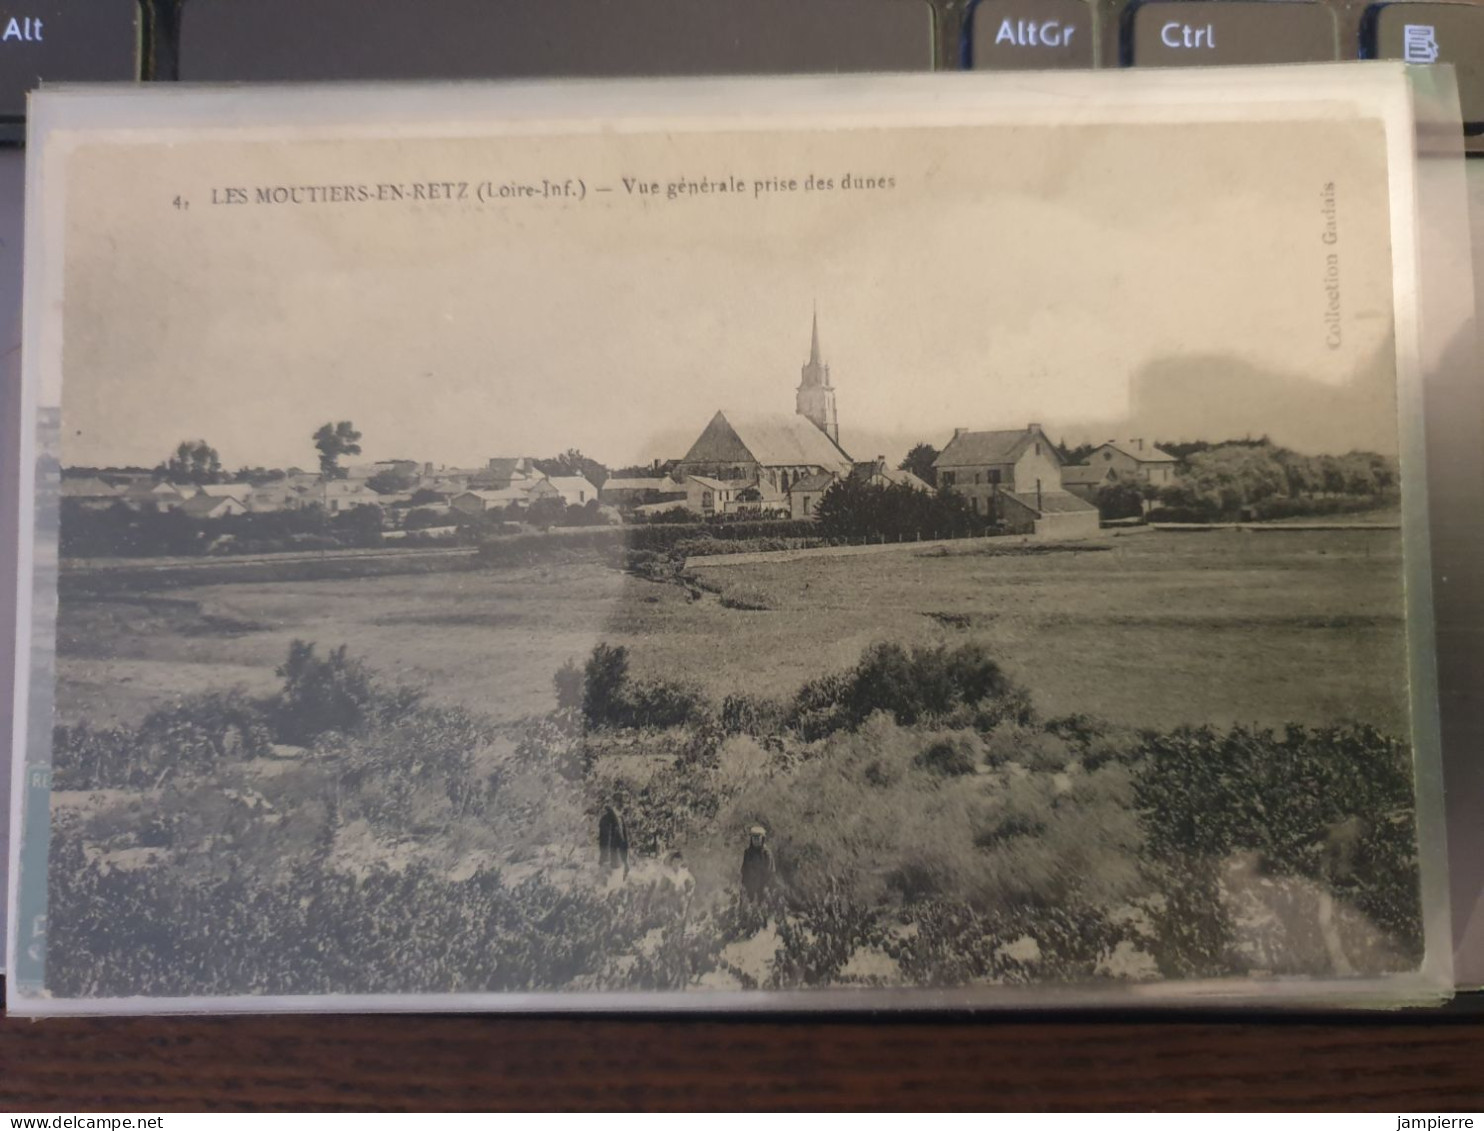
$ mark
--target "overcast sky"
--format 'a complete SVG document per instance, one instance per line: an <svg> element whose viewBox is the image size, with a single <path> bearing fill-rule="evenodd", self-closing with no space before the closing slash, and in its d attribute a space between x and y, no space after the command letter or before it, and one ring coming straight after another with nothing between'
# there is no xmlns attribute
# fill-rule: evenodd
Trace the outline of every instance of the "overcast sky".
<svg viewBox="0 0 1484 1131"><path fill-rule="evenodd" d="M941 445L955 426L1124 431L1134 376L1151 372L1202 391L1164 403L1161 428L1220 439L1235 420L1306 448L1395 447L1389 354L1390 281L1381 167L1359 132L1330 123L1262 133L1250 126L954 129L782 135L653 135L550 139L88 149L73 168L64 343L64 457L68 464L156 464L182 439L206 438L228 465L314 466L310 433L325 420L351 419L363 433L364 459L403 457L469 467L496 455L545 455L574 446L613 465L681 454L716 409L792 412L814 303L837 388L842 443L860 458L919 437ZM212 206L213 188L454 180L535 181L584 179L588 200ZM622 176L653 180L741 177L748 191L672 201L627 195ZM758 177L894 177L894 189L752 194ZM1342 345L1327 345L1327 254L1339 254ZM1324 244L1323 182L1336 182L1339 245ZM1321 392L1326 413L1294 412Z"/></svg>

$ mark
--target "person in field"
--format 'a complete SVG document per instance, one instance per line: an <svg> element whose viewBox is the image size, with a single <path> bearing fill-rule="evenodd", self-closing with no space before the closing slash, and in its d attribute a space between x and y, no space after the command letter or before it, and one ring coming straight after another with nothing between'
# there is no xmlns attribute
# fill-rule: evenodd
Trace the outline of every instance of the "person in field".
<svg viewBox="0 0 1484 1131"><path fill-rule="evenodd" d="M744 897L752 901L760 901L772 885L774 873L774 863L771 851L766 844L766 829L759 825L749 829L749 843L743 854L741 869L741 879Z"/></svg>
<svg viewBox="0 0 1484 1131"><path fill-rule="evenodd" d="M627 833L623 819L614 805L610 804L604 808L598 823L598 835L600 854L600 867L614 872L621 867L626 879L629 872L628 850L629 846Z"/></svg>

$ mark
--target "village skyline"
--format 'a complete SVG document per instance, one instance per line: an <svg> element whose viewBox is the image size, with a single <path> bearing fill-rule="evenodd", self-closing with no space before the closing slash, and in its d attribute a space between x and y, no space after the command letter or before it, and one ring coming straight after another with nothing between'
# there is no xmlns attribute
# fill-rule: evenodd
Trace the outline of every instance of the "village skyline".
<svg viewBox="0 0 1484 1131"><path fill-rule="evenodd" d="M1068 448L1137 436L1169 442L1218 441L1263 437L1303 454L1340 454L1357 449L1395 455L1394 389L1380 360L1348 385L1297 381L1265 372L1244 358L1205 357L1183 364L1177 359L1144 367L1130 382L1129 400L1139 413L1098 420L1031 409L1021 419L997 418L988 407L977 418L968 413L911 431L854 422L851 410L863 393L844 372L835 385L844 398L839 442L859 459L883 458L894 466L919 442L941 449L959 428L982 429L1018 428L1033 419ZM65 467L155 468L182 442L206 441L219 453L224 469L313 470L318 460L311 434L327 420L349 419L362 432L362 452L350 462L363 465L407 460L440 468L479 468L493 458L552 456L574 449L609 468L649 467L680 459L694 438L698 420L676 420L654 430L644 442L610 439L593 444L585 425L564 425L560 417L549 417L538 439L478 442L453 440L427 451L423 425L415 422L379 431L362 423L383 418L365 407L319 417L302 414L270 440L240 438L225 420L171 437L161 427L149 438L130 436L127 446L107 442L102 449L119 453L110 461L83 455L92 445L64 438ZM789 370L780 366L778 373L756 380L754 395L711 407L748 418L786 414ZM1250 397L1223 395L1214 383L1230 381L1256 392ZM835 371L840 372L826 334L824 356ZM758 353L768 358L788 352L785 345ZM1374 427L1356 426L1368 418L1378 418ZM1295 406L1308 402L1312 410L1299 412ZM223 432L234 444L217 442ZM808 355L795 345L795 357Z"/></svg>
<svg viewBox="0 0 1484 1131"><path fill-rule="evenodd" d="M82 241L69 269L79 282L60 374L66 464L154 464L183 439L207 439L228 465L303 466L309 432L326 420L354 420L369 458L411 458L465 466L493 456L577 449L615 466L681 456L679 449L715 410L787 414L817 301L824 349L841 393L841 433L854 454L889 456L920 439L939 445L958 427L998 429L1036 421L1067 437L1147 432L1145 416L1158 415L1161 438L1210 437L1264 430L1298 451L1395 450L1394 354L1385 246L1348 249L1343 339L1329 344L1315 212L1293 196L1312 166L1312 136L1265 154L1274 174L1256 178L1230 165L1230 140L1190 138L1191 169L1223 168L1230 216L1263 216L1262 224L1213 223L1190 183L1148 184L1147 171L1166 160L1159 132L1125 128L1080 139L1098 154L1067 174L1053 151L1007 131L990 160L944 136L875 139L872 159L898 165L898 189L884 194L789 195L724 215L717 200L650 207L594 202L583 208L409 210L365 220L343 211L212 212L195 219L120 223L103 193L77 223L100 238ZM214 254L235 265L205 287L112 286L115 262L191 263L208 234ZM146 164L123 155L91 157L92 173L126 196L171 175L176 157L156 152ZM848 138L777 138L769 158L807 166L827 160ZM680 156L664 138L631 138L632 160L696 163L712 151L692 137ZM1144 397L1140 387L1184 367L1216 375L1200 395ZM345 154L301 153L303 182L348 175ZM1253 272L1280 248L1299 248L1312 271ZM1357 218L1385 201L1351 193L1346 205ZM425 159L459 156L464 148L429 144ZM1387 403L1344 394L1391 388ZM1038 171L1029 192L1013 162ZM158 333L162 303L171 311L169 335ZM181 183L200 174L182 157Z"/></svg>

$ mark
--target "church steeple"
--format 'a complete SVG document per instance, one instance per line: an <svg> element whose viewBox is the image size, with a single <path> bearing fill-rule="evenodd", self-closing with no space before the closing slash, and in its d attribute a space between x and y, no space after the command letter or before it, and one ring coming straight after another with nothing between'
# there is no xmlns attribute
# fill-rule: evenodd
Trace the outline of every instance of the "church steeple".
<svg viewBox="0 0 1484 1131"><path fill-rule="evenodd" d="M829 366L822 361L816 306L813 319L809 361L802 367L800 384L797 390L796 413L806 417L838 444L839 434L834 391L831 383Z"/></svg>

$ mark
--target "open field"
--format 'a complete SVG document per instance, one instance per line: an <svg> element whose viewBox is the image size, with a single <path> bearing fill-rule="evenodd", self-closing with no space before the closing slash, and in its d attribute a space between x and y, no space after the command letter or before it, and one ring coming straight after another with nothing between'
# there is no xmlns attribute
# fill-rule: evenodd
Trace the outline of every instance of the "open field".
<svg viewBox="0 0 1484 1131"><path fill-rule="evenodd" d="M1392 531L1249 533L1219 531L1196 534L1145 533L1109 539L1111 550L1020 555L988 542L937 552L761 563L698 571L709 584L764 597L765 609L730 609L709 591L696 601L680 587L644 581L592 564L457 573L191 586L161 596L65 595L59 623L59 722L135 723L150 709L192 691L238 687L267 693L293 638L348 647L387 680L424 687L434 702L464 705L504 723L548 710L554 703L552 674L566 659L581 661L599 640L630 647L635 675L695 681L717 700L731 692L787 696L821 672L853 665L866 645L885 638L908 644L982 640L1049 716L1080 711L1134 726L1168 727L1183 723L1323 724L1340 718L1370 722L1393 734L1407 733L1399 537Z"/></svg>

